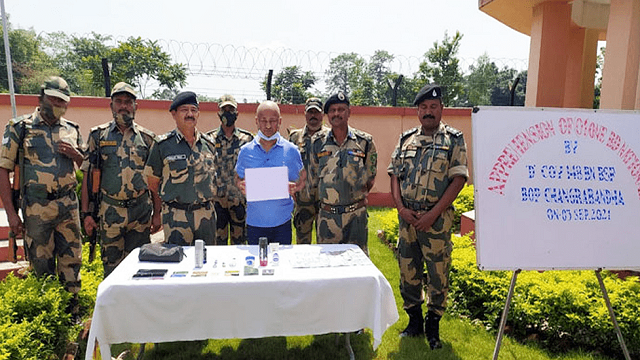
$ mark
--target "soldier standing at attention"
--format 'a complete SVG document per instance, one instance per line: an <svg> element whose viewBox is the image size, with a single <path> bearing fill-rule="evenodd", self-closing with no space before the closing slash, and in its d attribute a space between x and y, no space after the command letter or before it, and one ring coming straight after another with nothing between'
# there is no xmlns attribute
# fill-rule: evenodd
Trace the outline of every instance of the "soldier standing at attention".
<svg viewBox="0 0 640 360"><path fill-rule="evenodd" d="M236 184L235 179L235 167L239 151L241 146L252 141L254 137L250 132L236 127L235 123L238 115L237 103L232 95L223 95L220 100L218 113L221 123L220 127L207 133L214 141L217 156L216 173L218 185L217 193L218 197L215 202L215 209L217 221L216 226L216 245L228 245L229 233L232 245L246 244L246 198Z"/></svg>
<svg viewBox="0 0 640 360"><path fill-rule="evenodd" d="M323 125L323 105L320 99L313 97L306 100L305 113L306 125L301 129L297 129L292 131L289 136L289 141L297 145L301 154L304 167L308 175L309 172L311 147L311 137L316 133L327 133L330 129ZM319 202L317 196L317 189L311 186L311 182L306 182L305 187L300 191L295 193L294 225L296 230L296 244L311 244L313 224L317 217L319 206Z"/></svg>
<svg viewBox="0 0 640 360"><path fill-rule="evenodd" d="M154 196L154 213L162 211L162 223L164 227L165 242L182 245L193 245L195 239L202 239L208 245L214 245L216 217L214 203L216 193L215 174L215 145L209 137L196 129L200 112L196 94L190 91L177 94L169 109L176 124L175 129L159 137L151 149L145 170L150 190Z"/></svg>
<svg viewBox="0 0 640 360"><path fill-rule="evenodd" d="M75 190L77 185L75 169L81 165L83 160L82 141L78 125L64 118L70 99L70 91L67 82L59 77L48 77L41 87L39 98L39 107L31 114L10 120L5 129L0 152L0 196L5 207L11 231L15 234L22 234L23 230L28 260L37 276L57 275L66 290L73 294L69 311L76 319L79 311L77 295L81 287L80 271L82 246L78 202ZM22 191L21 208L24 219L24 225L16 210L11 205L11 186L9 182L9 174L19 163ZM19 149L24 149L23 159L19 159Z"/></svg>
<svg viewBox="0 0 640 360"><path fill-rule="evenodd" d="M136 92L132 86L120 81L112 90L110 107L113 117L112 121L92 128L87 142L88 148L82 169L84 173L82 191L82 216L85 230L89 236L95 231L100 231L101 251L105 278L109 275L122 260L134 249L150 242L152 202L143 173L150 149L155 140L155 134L134 122L137 105L136 100ZM89 179L97 170L101 176L92 179L100 184L92 184L98 191L99 204L92 204L99 207L98 215L100 220L100 229L89 211L89 193L93 189L88 189ZM160 225L160 214L156 213L157 224ZM157 225L152 231L160 230Z"/></svg>
<svg viewBox="0 0 640 360"><path fill-rule="evenodd" d="M466 145L461 132L441 122L443 108L441 87L431 84L422 88L415 98L414 105L418 106L417 115L422 126L414 128L403 133L392 155L391 162L387 170L391 178L391 191L399 216L399 235L398 248L401 279L400 288L405 310L409 316L409 324L400 336L418 337L426 334L431 349L442 348L439 336L439 322L445 310L448 293L452 246L450 230L453 222L454 212L452 204L468 178ZM427 287L428 297L426 322L423 320L422 307L424 300L423 285ZM426 279L422 276L426 262Z"/></svg>
<svg viewBox="0 0 640 360"><path fill-rule="evenodd" d="M350 111L350 103L348 97L341 91L326 100L323 111L327 114L331 129L328 133L316 133L312 138L312 147L311 164L312 180L317 188L317 196L321 203L317 223L317 243L355 243L368 255L367 239L368 235L367 195L373 186L377 170L377 151L371 135L348 126Z"/></svg>

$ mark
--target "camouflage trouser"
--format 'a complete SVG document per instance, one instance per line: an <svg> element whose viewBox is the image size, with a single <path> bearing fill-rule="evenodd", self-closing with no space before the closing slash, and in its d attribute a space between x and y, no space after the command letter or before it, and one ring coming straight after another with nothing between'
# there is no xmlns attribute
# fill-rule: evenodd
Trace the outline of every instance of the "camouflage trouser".
<svg viewBox="0 0 640 360"><path fill-rule="evenodd" d="M296 231L296 244L311 244L312 240L312 236L313 222L317 219L319 203L314 199L302 198L298 192L296 199L293 220Z"/></svg>
<svg viewBox="0 0 640 360"><path fill-rule="evenodd" d="M29 261L37 276L50 275L58 275L60 281L66 290L73 294L78 294L81 287L81 278L80 271L82 259L82 253L80 219L76 194L72 192L69 196L54 200L50 200L26 197L25 202L24 222L25 226L25 240Z"/></svg>
<svg viewBox="0 0 640 360"><path fill-rule="evenodd" d="M247 239L246 226L246 202L239 199L235 199L229 202L228 198L221 198L215 202L216 224L216 234L215 245L227 245L230 233L231 243L233 245L239 245L246 244Z"/></svg>
<svg viewBox="0 0 640 360"><path fill-rule="evenodd" d="M214 245L216 230L216 216L213 203L195 210L184 210L171 207L164 203L162 209L164 237L165 235L165 242L169 243L189 246L194 245L194 240L199 239L203 239L206 245Z"/></svg>
<svg viewBox="0 0 640 360"><path fill-rule="evenodd" d="M148 200L129 208L116 206L101 202L100 214L101 224L101 250L105 279L128 254L136 248L150 242L150 232L152 207L151 198L146 198Z"/></svg>
<svg viewBox="0 0 640 360"><path fill-rule="evenodd" d="M324 210L320 209L317 221L317 244L342 243L356 244L362 249L364 253L368 255L368 215L366 206L355 210L356 211L340 214L333 214Z"/></svg>
<svg viewBox="0 0 640 360"><path fill-rule="evenodd" d="M418 231L399 216L399 236L398 245L400 276L400 291L404 301L404 309L408 309L414 306L420 306L424 301L425 294L423 289L425 285L428 296L427 308L442 317L446 307L449 285L449 271L451 263L452 246L450 229L453 221L453 210L447 210L436 220L431 229L427 232ZM426 261L426 272L424 272L424 265Z"/></svg>

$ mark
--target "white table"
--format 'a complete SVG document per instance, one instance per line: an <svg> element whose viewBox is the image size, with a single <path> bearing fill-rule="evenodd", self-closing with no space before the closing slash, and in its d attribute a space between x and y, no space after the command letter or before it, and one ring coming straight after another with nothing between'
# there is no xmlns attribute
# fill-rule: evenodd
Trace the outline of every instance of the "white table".
<svg viewBox="0 0 640 360"><path fill-rule="evenodd" d="M202 269L194 269L194 247L185 247L186 256L181 263L162 263L142 262L138 260L138 249L134 250L99 286L94 310L85 359L92 359L96 339L103 359L111 359L110 344L127 342L140 343L232 338L251 338L353 332L363 328L372 328L375 349L379 345L383 334L399 318L392 289L386 279L356 245L306 245L280 246L280 264L274 267L271 263L265 268L274 270L274 275L244 275L245 256L254 255L259 271L258 246L207 246L208 260ZM132 279L138 269L168 269L163 279ZM171 277L175 271L189 271L185 277ZM207 271L206 277L192 277L193 271ZM239 271L239 276L229 275L229 271Z"/></svg>

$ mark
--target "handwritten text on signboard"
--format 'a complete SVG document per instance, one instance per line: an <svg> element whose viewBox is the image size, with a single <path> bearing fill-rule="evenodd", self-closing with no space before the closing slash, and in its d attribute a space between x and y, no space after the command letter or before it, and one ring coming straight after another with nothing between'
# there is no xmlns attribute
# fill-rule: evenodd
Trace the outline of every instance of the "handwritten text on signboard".
<svg viewBox="0 0 640 360"><path fill-rule="evenodd" d="M563 141L564 154L576 153L581 139L595 140L618 156L633 179L640 198L640 160L635 152L618 133L588 119L565 117L559 119L542 121L516 134L503 148L493 165L488 177L490 183L488 190L503 196L503 192L513 168L531 147L543 141L559 136L567 136L571 138ZM623 193L615 189L597 189L581 187L551 188L523 188L523 200L526 196L527 201L541 201L579 205L583 204L596 205L624 205ZM607 165L558 164L545 164L541 165L525 165L530 177L539 176L546 179L564 179L582 182L613 182L616 175L615 167ZM611 216L607 209L605 215L591 212L596 209L590 208L588 214L598 218ZM572 209L571 216L584 217L580 209ZM562 216L562 210L559 214L551 214L553 218Z"/></svg>

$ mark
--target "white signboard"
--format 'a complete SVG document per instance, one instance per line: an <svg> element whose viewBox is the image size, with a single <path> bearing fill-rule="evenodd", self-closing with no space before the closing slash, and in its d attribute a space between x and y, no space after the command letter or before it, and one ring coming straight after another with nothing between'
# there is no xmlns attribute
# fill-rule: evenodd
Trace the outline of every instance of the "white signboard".
<svg viewBox="0 0 640 360"><path fill-rule="evenodd" d="M573 109L482 107L472 117L474 159L475 219L478 267L483 270L608 269L640 269L640 112L579 110Z"/></svg>

